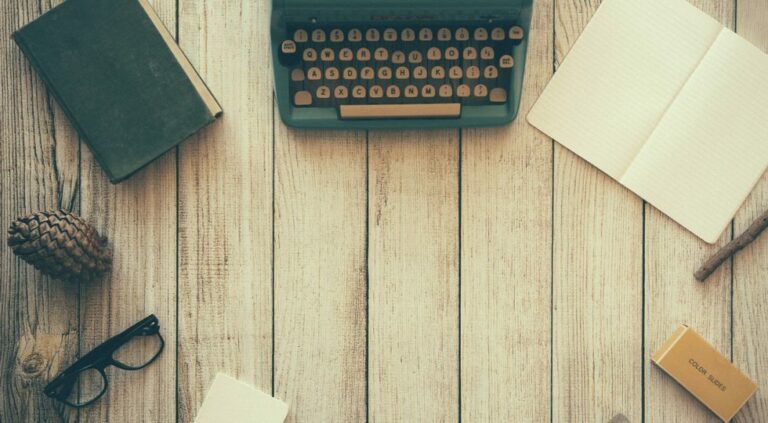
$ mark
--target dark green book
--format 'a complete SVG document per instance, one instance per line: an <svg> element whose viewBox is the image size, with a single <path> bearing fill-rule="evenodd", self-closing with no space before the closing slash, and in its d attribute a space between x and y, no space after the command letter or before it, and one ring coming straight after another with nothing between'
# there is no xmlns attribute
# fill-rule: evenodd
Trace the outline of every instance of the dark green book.
<svg viewBox="0 0 768 423"><path fill-rule="evenodd" d="M14 39L43 80L113 183L123 180L219 116L222 109L146 0L67 0L13 34Z"/></svg>

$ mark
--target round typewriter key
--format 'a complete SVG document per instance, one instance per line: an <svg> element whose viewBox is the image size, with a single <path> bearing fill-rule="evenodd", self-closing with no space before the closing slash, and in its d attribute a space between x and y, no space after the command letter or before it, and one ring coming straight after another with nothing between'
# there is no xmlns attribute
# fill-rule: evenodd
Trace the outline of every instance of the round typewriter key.
<svg viewBox="0 0 768 423"><path fill-rule="evenodd" d="M487 88L484 84L479 84L474 87L474 92L473 92L475 97L483 97L487 96L488 93Z"/></svg>
<svg viewBox="0 0 768 423"><path fill-rule="evenodd" d="M358 85L353 88L352 92L352 96L355 98L365 98L366 96L366 91L365 87L361 85Z"/></svg>
<svg viewBox="0 0 768 423"><path fill-rule="evenodd" d="M294 96L294 104L297 106L304 106L311 105L312 101L312 94L308 91L297 91Z"/></svg>
<svg viewBox="0 0 768 423"><path fill-rule="evenodd" d="M348 40L351 42L358 42L362 41L362 32L358 29L351 29L349 32L348 36Z"/></svg>
<svg viewBox="0 0 768 423"><path fill-rule="evenodd" d="M360 71L360 75L362 79L366 80L370 80L373 79L375 74L373 68L369 67L363 67Z"/></svg>
<svg viewBox="0 0 768 423"><path fill-rule="evenodd" d="M417 51L411 51L408 56L408 58L409 62L413 64L417 64L422 62L422 56L421 52Z"/></svg>
<svg viewBox="0 0 768 423"><path fill-rule="evenodd" d="M481 49L480 55L481 59L486 60L490 60L494 59L495 55L495 53L492 47L486 46Z"/></svg>
<svg viewBox="0 0 768 423"><path fill-rule="evenodd" d="M489 79L494 79L498 77L498 70L495 66L491 65L490 65L484 68L484 78Z"/></svg>
<svg viewBox="0 0 768 423"><path fill-rule="evenodd" d="M461 27L456 30L456 34L455 37L457 41L467 41L469 38L469 31L465 28Z"/></svg>
<svg viewBox="0 0 768 423"><path fill-rule="evenodd" d="M395 51L392 55L392 59L391 59L393 64L404 64L406 59L405 54L401 51Z"/></svg>
<svg viewBox="0 0 768 423"><path fill-rule="evenodd" d="M505 92L507 91L502 88L493 88L490 93L490 101L493 102L499 103L506 102L507 98L507 93Z"/></svg>
<svg viewBox="0 0 768 423"><path fill-rule="evenodd" d="M433 98L435 95L435 89L432 85L428 84L427 84L422 87L422 92L421 90L422 97L427 98Z"/></svg>
<svg viewBox="0 0 768 423"><path fill-rule="evenodd" d="M463 51L463 59L466 60L473 60L477 59L477 50L473 47L466 47Z"/></svg>
<svg viewBox="0 0 768 423"><path fill-rule="evenodd" d="M442 53L440 49L436 47L430 47L427 52L427 56L428 60L435 61L440 60L442 56Z"/></svg>
<svg viewBox="0 0 768 423"><path fill-rule="evenodd" d="M404 94L406 98L414 98L418 96L418 88L414 85L407 85L404 89Z"/></svg>
<svg viewBox="0 0 768 423"><path fill-rule="evenodd" d="M467 68L465 72L467 78L470 79L478 79L480 75L480 71L478 67L473 65Z"/></svg>
<svg viewBox="0 0 768 423"><path fill-rule="evenodd" d="M518 26L514 26L510 28L509 33L509 38L512 40L520 40L524 37L524 33L522 28Z"/></svg>
<svg viewBox="0 0 768 423"><path fill-rule="evenodd" d="M293 40L298 43L303 43L308 41L308 34L306 30L302 29L299 29L294 32Z"/></svg>
<svg viewBox="0 0 768 423"><path fill-rule="evenodd" d="M312 80L320 80L322 77L322 71L317 67L311 67L307 72L307 79Z"/></svg>
<svg viewBox="0 0 768 423"><path fill-rule="evenodd" d="M410 76L410 72L409 68L404 66L399 66L401 67L398 67L395 73L397 79L404 80L409 78Z"/></svg>
<svg viewBox="0 0 768 423"><path fill-rule="evenodd" d="M369 97L372 98L382 98L383 96L383 90L381 86L378 85L374 85L370 87L369 92Z"/></svg>
<svg viewBox="0 0 768 423"><path fill-rule="evenodd" d="M341 85L334 88L334 97L340 99L346 99L348 96L348 91L347 87Z"/></svg>
<svg viewBox="0 0 768 423"><path fill-rule="evenodd" d="M325 78L328 80L338 80L339 76L339 72L337 68L333 67L327 67L325 71Z"/></svg>
<svg viewBox="0 0 768 423"><path fill-rule="evenodd" d="M320 43L325 42L326 38L326 32L321 29L315 29L312 33L312 41L316 43Z"/></svg>
<svg viewBox="0 0 768 423"><path fill-rule="evenodd" d="M319 86L316 92L317 98L321 99L325 99L330 98L331 90L326 86Z"/></svg>
<svg viewBox="0 0 768 423"><path fill-rule="evenodd" d="M491 39L495 41L502 41L504 40L506 35L506 31L502 28L496 27L498 28L494 28L491 32Z"/></svg>
<svg viewBox="0 0 768 423"><path fill-rule="evenodd" d="M359 48L357 52L357 60L360 61L367 61L371 59L371 55L370 51L366 48Z"/></svg>
<svg viewBox="0 0 768 423"><path fill-rule="evenodd" d="M313 61L317 60L317 53L315 49L311 48L306 48L303 52L303 60L306 61Z"/></svg>
<svg viewBox="0 0 768 423"><path fill-rule="evenodd" d="M398 86L394 85L389 85L386 90L386 96L389 98L399 98L400 96L400 89Z"/></svg>
<svg viewBox="0 0 768 423"><path fill-rule="evenodd" d="M323 48L320 54L320 56L322 61L331 61L335 60L335 54L333 49L327 48Z"/></svg>
<svg viewBox="0 0 768 423"><path fill-rule="evenodd" d="M397 32L395 29L391 28L386 28L383 33L383 37L384 41L391 42L397 41Z"/></svg>
<svg viewBox="0 0 768 423"><path fill-rule="evenodd" d="M450 47L445 50L445 59L448 60L457 60L459 57L459 53L457 48L455 47Z"/></svg>
<svg viewBox="0 0 768 423"><path fill-rule="evenodd" d="M349 48L342 48L339 52L339 60L344 61L350 61L352 60L354 56L352 50Z"/></svg>
<svg viewBox="0 0 768 423"><path fill-rule="evenodd" d="M484 28L476 28L474 32L474 39L477 41L486 41L488 38L488 34L486 29Z"/></svg>
<svg viewBox="0 0 768 423"><path fill-rule="evenodd" d="M286 40L282 42L281 47L281 51L286 54L292 54L296 52L296 45L294 41L290 40Z"/></svg>
<svg viewBox="0 0 768 423"><path fill-rule="evenodd" d="M438 41L450 41L451 39L451 31L447 28L440 28L437 33L437 37Z"/></svg>
<svg viewBox="0 0 768 423"><path fill-rule="evenodd" d="M415 40L415 33L413 29L409 28L404 28L401 32L401 37L402 41L410 42Z"/></svg>
<svg viewBox="0 0 768 423"><path fill-rule="evenodd" d="M369 28L366 32L366 41L371 42L375 42L379 41L380 37L380 34L378 30L374 28Z"/></svg>
<svg viewBox="0 0 768 423"><path fill-rule="evenodd" d="M427 77L427 71L425 67L423 66L418 66L413 69L413 78L416 79L426 79Z"/></svg>
<svg viewBox="0 0 768 423"><path fill-rule="evenodd" d="M457 79L461 79L463 75L463 71L461 67L457 66L452 66L449 70L449 78L452 79L456 80Z"/></svg>
<svg viewBox="0 0 768 423"><path fill-rule="evenodd" d="M338 29L333 29L330 33L330 38L331 42L343 42L344 40L344 33L342 30Z"/></svg>
<svg viewBox="0 0 768 423"><path fill-rule="evenodd" d="M431 70L431 75L432 79L444 79L445 77L445 71L443 67L441 66L433 66Z"/></svg>
<svg viewBox="0 0 768 423"><path fill-rule="evenodd" d="M357 69L353 67L348 67L344 69L343 74L343 78L346 80L353 80L357 78L357 73L358 75Z"/></svg>
<svg viewBox="0 0 768 423"><path fill-rule="evenodd" d="M384 66L378 69L378 78L381 79L386 80L391 79L392 75L392 72L390 68L386 66Z"/></svg>
<svg viewBox="0 0 768 423"><path fill-rule="evenodd" d="M453 93L452 86L449 84L444 84L440 86L439 91L439 96L444 98L448 97L451 97Z"/></svg>
<svg viewBox="0 0 768 423"><path fill-rule="evenodd" d="M512 68L514 65L514 60L512 56L508 55L502 55L499 61L499 65L501 69Z"/></svg>
<svg viewBox="0 0 768 423"><path fill-rule="evenodd" d="M433 37L433 33L431 29L429 28L421 28L419 32L419 40L422 41L432 41Z"/></svg>
<svg viewBox="0 0 768 423"><path fill-rule="evenodd" d="M296 68L298 69L293 69L291 73L291 80L295 82L297 82L304 81L305 77L304 71L302 69Z"/></svg>
<svg viewBox="0 0 768 423"><path fill-rule="evenodd" d="M470 90L469 86L466 84L462 84L457 87L456 91L456 95L459 97L467 97L469 96L471 91Z"/></svg>
<svg viewBox="0 0 768 423"><path fill-rule="evenodd" d="M378 61L386 61L389 57L389 53L387 49L380 47L374 51L374 58Z"/></svg>

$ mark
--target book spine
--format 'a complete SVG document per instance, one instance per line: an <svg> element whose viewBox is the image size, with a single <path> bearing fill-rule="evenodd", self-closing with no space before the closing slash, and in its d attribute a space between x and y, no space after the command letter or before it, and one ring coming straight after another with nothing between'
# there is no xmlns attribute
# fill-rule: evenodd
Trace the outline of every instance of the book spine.
<svg viewBox="0 0 768 423"><path fill-rule="evenodd" d="M165 26L162 21L147 0L137 0L149 19L158 31L169 50L173 55L191 83L197 92L201 100L206 106L212 118L214 119L220 116L223 112L222 108L189 60L176 43L174 38Z"/></svg>
<svg viewBox="0 0 768 423"><path fill-rule="evenodd" d="M89 138L71 111L67 104L57 91L55 86L50 80L45 70L39 63L32 52L27 46L22 32L17 31L12 34L12 38L43 82L49 92L54 98L80 137L89 147L94 157L101 165L110 180L114 180L114 177L104 164L101 158L96 150L92 148Z"/></svg>

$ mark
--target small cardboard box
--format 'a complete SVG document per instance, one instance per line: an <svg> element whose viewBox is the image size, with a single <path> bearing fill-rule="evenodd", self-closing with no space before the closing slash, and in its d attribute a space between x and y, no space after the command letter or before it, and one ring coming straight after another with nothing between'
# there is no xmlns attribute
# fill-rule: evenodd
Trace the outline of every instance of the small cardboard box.
<svg viewBox="0 0 768 423"><path fill-rule="evenodd" d="M692 329L682 324L652 357L652 361L686 389L720 418L724 421L729 421L756 391L758 386L748 377L744 374Z"/></svg>

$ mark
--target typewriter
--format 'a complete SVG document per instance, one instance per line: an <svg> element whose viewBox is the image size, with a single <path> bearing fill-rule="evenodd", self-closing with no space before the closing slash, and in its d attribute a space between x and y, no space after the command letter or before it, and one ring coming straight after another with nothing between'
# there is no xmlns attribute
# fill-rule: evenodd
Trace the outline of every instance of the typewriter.
<svg viewBox="0 0 768 423"><path fill-rule="evenodd" d="M280 115L287 126L309 128L348 128L352 129L470 127L506 124L515 118L520 102L528 36L533 0L272 0L271 33L275 90Z"/></svg>

